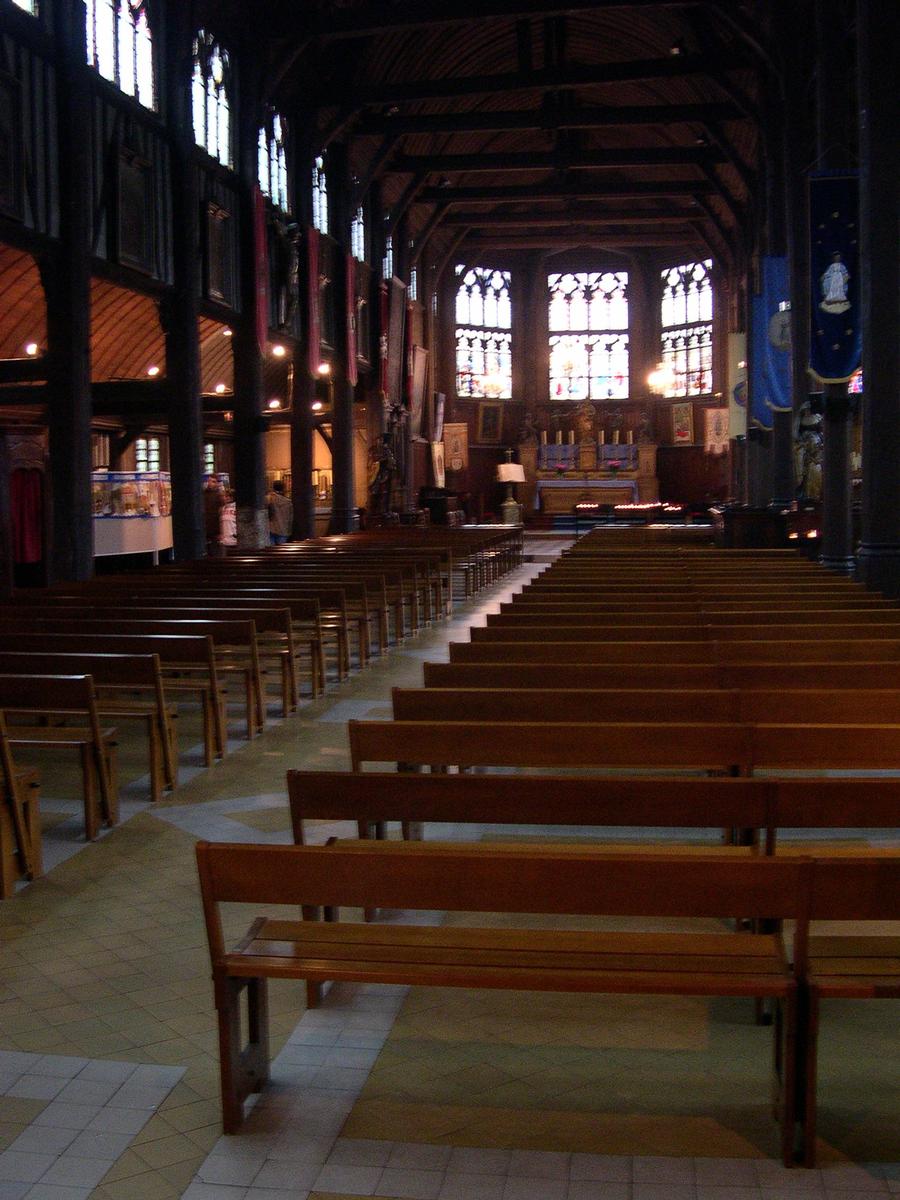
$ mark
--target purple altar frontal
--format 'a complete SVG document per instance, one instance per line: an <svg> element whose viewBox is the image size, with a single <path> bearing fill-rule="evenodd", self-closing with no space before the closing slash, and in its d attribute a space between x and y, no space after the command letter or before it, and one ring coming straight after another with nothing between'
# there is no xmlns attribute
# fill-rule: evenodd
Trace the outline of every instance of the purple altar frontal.
<svg viewBox="0 0 900 1200"><path fill-rule="evenodd" d="M563 478L537 481L534 507L537 511L540 507L542 491L562 489L585 491L603 490L604 489L629 490L633 501L637 501L638 495L637 481L633 479L611 478L592 478L584 479Z"/></svg>

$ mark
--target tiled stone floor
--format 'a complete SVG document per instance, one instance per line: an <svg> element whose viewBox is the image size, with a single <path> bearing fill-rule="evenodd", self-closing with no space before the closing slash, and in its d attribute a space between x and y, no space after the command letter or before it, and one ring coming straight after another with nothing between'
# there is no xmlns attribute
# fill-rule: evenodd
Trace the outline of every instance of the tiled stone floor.
<svg viewBox="0 0 900 1200"><path fill-rule="evenodd" d="M17 1141L92 1163L93 1181L77 1174L36 1183L0 1177L0 1200L203 1200L334 1200L361 1195L499 1200L778 1200L799 1190L815 1198L840 1190L844 1196L900 1191L898 1163L854 1164L851 1152L817 1172L783 1172L754 1146L737 1158L702 1153L599 1153L582 1138L590 1123L570 1110L537 1122L542 1103L533 1077L533 1108L511 1106L505 1115L472 1106L465 1114L448 1093L419 1093L382 1095L386 1084L396 1086L398 1055L409 1060L409 1080L428 1075L430 1056L456 1054L451 1038L436 1048L410 1037L424 1020L449 1029L472 1018L475 993L454 993L460 1002L426 1016L418 994L344 986L329 993L321 1009L305 1014L301 987L287 983L272 987L273 1083L256 1103L240 1138L220 1138L215 1018L193 857L195 839L283 841L290 837L283 776L289 765L344 770L349 766L344 724L349 717L388 717L390 686L420 684L422 660L445 658L448 641L466 639L469 625L532 574L537 563L389 655L287 721L272 723L263 737L242 746L210 770L184 772L178 793L152 809L140 799L137 779L127 821L97 843L84 847L64 828L67 847L46 877L0 907L0 1048L35 1076L38 1062L81 1071L168 1071L169 1091L139 1125L90 1129L130 1139L111 1160L112 1141L40 1133L57 1098L16 1094L15 1066L0 1069L0 1152L35 1153L14 1148ZM476 1092L503 1063L500 1015L481 1012L482 1031L467 1053L485 1059L469 1077ZM871 1019L868 1062L897 1062L897 1030ZM664 1145L651 1119L637 1134L639 1151ZM898 1131L888 1120L877 1145L897 1147ZM536 1008L525 1046L547 1032ZM543 538L535 552L547 559L565 543ZM47 799L47 811L74 816L74 808ZM610 1127L597 1121L591 1137L603 1144ZM688 1080L693 1091L709 1086L703 1077ZM866 1079L861 1077L856 1100L864 1106ZM335 829L323 823L317 833L324 839ZM117 1121L95 1112L90 1121Z"/></svg>

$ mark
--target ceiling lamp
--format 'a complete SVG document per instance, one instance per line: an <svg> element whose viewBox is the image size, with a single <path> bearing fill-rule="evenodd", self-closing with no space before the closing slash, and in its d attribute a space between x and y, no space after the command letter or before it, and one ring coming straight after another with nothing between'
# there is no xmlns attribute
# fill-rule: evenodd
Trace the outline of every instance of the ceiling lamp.
<svg viewBox="0 0 900 1200"><path fill-rule="evenodd" d="M222 336L229 338L233 336L233 331L230 327L226 327L222 329Z"/></svg>
<svg viewBox="0 0 900 1200"><path fill-rule="evenodd" d="M25 344L24 348L26 356L33 357L39 353L39 346L37 342L31 341Z"/></svg>
<svg viewBox="0 0 900 1200"><path fill-rule="evenodd" d="M320 376L328 376L331 372L331 367L330 363L324 361L319 363L317 371Z"/></svg>
<svg viewBox="0 0 900 1200"><path fill-rule="evenodd" d="M152 365L147 368L147 375L150 377L157 377L160 373L160 367L156 365Z"/></svg>
<svg viewBox="0 0 900 1200"><path fill-rule="evenodd" d="M216 394L221 395L225 393L227 389L225 382L220 382L215 385L214 390Z"/></svg>
<svg viewBox="0 0 900 1200"><path fill-rule="evenodd" d="M277 343L271 347L272 356L276 358L282 358L286 356L287 352L286 348L283 344Z"/></svg>
<svg viewBox="0 0 900 1200"><path fill-rule="evenodd" d="M277 397L273 397L267 402L267 406L270 411L276 411L282 409L282 400Z"/></svg>
<svg viewBox="0 0 900 1200"><path fill-rule="evenodd" d="M324 407L322 401L317 400L312 403L311 408L313 412L321 412Z"/></svg>

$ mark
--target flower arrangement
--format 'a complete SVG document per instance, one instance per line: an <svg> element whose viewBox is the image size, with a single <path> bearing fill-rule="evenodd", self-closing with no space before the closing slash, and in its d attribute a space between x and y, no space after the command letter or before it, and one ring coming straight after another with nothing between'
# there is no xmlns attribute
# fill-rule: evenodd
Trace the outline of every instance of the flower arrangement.
<svg viewBox="0 0 900 1200"><path fill-rule="evenodd" d="M620 468L623 466L622 460L612 459L606 462L607 469L615 476Z"/></svg>

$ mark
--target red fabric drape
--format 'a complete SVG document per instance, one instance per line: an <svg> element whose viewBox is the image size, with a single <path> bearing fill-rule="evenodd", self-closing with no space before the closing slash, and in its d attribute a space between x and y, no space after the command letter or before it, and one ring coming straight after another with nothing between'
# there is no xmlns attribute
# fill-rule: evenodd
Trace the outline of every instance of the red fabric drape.
<svg viewBox="0 0 900 1200"><path fill-rule="evenodd" d="M32 564L40 562L43 556L43 513L41 472L36 469L19 468L12 471L10 478L10 495L12 528L13 560L15 564Z"/></svg>

